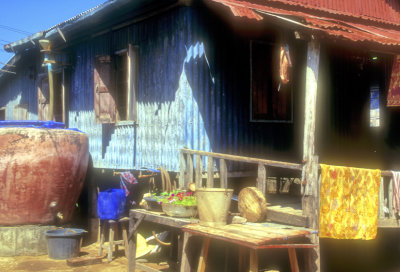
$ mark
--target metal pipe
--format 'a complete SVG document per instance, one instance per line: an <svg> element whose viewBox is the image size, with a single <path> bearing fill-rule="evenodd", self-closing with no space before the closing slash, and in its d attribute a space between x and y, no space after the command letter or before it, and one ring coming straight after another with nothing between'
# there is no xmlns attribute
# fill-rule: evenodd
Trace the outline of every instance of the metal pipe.
<svg viewBox="0 0 400 272"><path fill-rule="evenodd" d="M48 69L49 90L49 114L48 119L54 121L54 90L53 77L52 64L55 63L52 59L51 61L49 57L50 56L51 42L48 40L39 40L39 42L42 48L43 48L42 52L44 52L44 58L43 65L46 65Z"/></svg>

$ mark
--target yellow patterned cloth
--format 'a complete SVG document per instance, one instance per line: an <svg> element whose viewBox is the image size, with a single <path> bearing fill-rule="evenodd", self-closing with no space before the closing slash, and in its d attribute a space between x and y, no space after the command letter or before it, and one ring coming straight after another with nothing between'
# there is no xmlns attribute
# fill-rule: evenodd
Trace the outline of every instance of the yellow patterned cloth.
<svg viewBox="0 0 400 272"><path fill-rule="evenodd" d="M377 170L325 165L321 164L321 181L320 204L319 227L319 233L320 237L340 239L362 239L369 240L376 238L378 217L379 197L379 191L381 175L381 171Z"/></svg>

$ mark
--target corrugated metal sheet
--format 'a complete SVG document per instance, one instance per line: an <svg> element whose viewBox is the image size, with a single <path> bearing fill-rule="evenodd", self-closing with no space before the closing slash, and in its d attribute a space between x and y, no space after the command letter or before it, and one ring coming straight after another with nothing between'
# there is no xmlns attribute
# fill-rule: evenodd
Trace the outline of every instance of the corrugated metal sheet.
<svg viewBox="0 0 400 272"><path fill-rule="evenodd" d="M155 167L162 166L171 171L179 171L179 150L185 146L193 149L268 158L273 158L277 153L294 154L293 149L294 128L292 124L249 123L249 40L242 40L215 21L210 19L210 14L187 7L180 8L163 15L97 38L88 43L76 46L75 51L76 58L74 71L72 77L72 87L70 99L70 127L76 127L89 134L90 142L90 151L95 167L122 169L138 169L142 167ZM93 109L93 63L95 54L106 54L126 47L129 42L140 47L139 81L137 101L138 109L138 126L129 125L115 126L96 124Z"/></svg>
<svg viewBox="0 0 400 272"><path fill-rule="evenodd" d="M400 25L400 18L399 14L400 8L400 4L398 0L375 0L371 1L361 0L334 0L336 1L328 0L270 0L267 2L273 2L281 4L281 3L293 6L302 7L319 11L321 11L337 15L343 15L352 17L365 19L378 22L382 22L396 25Z"/></svg>
<svg viewBox="0 0 400 272"><path fill-rule="evenodd" d="M400 41L398 37L400 36L400 29L393 29L380 26L374 26L368 23L357 22L353 20L347 20L330 17L327 17L321 14L316 15L306 11L285 9L270 6L269 3L257 4L247 1L225 0L211 0L211 1L217 2L229 7L236 16L244 16L253 19L259 20L258 14L251 11L256 11L263 14L276 17L282 20L288 21L301 26L322 32L334 37L359 42L368 42L381 45L398 46L400 45ZM398 18L400 23L400 12L396 12ZM365 4L364 5L365 7L369 7L368 10L373 9ZM280 1L283 2L296 2L294 1Z"/></svg>
<svg viewBox="0 0 400 272"><path fill-rule="evenodd" d="M6 120L15 120L22 116L17 116L19 111L15 109L20 105L27 106L28 110L28 114L27 118L31 120L37 120L37 88L36 90L37 79L36 74L39 68L36 62L38 59L34 53L24 61L18 69L14 68L16 74L10 76L9 80L3 82L0 86L2 91L0 97L0 108L6 107Z"/></svg>

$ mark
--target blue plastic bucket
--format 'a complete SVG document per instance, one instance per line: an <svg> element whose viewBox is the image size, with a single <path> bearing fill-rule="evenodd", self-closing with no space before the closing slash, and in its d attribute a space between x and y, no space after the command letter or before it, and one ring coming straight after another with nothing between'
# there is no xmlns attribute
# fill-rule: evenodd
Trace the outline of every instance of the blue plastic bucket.
<svg viewBox="0 0 400 272"><path fill-rule="evenodd" d="M118 219L123 216L125 209L126 197L124 189L110 189L103 192L100 192L98 197L97 208L98 215L100 219L109 220L114 220Z"/></svg>
<svg viewBox="0 0 400 272"><path fill-rule="evenodd" d="M45 233L47 241L48 254L51 259L55 259L60 260L67 259L73 257L77 257L80 251L82 240L82 235L86 231L82 229L68 228L63 229L48 230Z"/></svg>

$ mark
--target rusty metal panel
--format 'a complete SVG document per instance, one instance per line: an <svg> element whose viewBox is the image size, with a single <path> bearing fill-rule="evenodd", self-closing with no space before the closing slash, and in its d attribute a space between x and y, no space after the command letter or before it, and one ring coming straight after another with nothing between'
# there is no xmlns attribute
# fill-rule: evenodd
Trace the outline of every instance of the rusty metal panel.
<svg viewBox="0 0 400 272"><path fill-rule="evenodd" d="M378 24L385 18L391 18L392 14L396 20L384 22L398 25L400 25L400 12L392 9L383 8L389 6L382 0L376 1L381 4L382 8L378 10L388 13L388 17L378 15L372 12L375 7L375 1L370 1L370 6L361 1L354 1L354 5L333 5L339 9L344 11L342 12L336 11L332 14L325 13L333 10L325 8L323 4L316 6L315 3L310 4L309 1L293 1L287 0L273 1L262 4L258 4L248 1L226 0L211 0L229 7L235 16L243 16L252 19L260 20L258 14L252 11L255 11L268 17L293 23L296 26L300 25L307 28L318 31L317 33L323 34L327 34L332 37L340 38L357 42L368 42L379 45L400 46L398 38L400 34L398 27L395 28ZM373 15L369 16L351 10L352 7L356 7L360 12L363 11L362 7L365 7L366 13ZM270 2L278 2L292 5L296 5L295 7L287 6L277 6ZM313 7L311 11L300 8L297 6ZM340 3L340 1L334 1L331 3ZM375 23L370 22L374 18ZM353 12L346 12L350 10Z"/></svg>
<svg viewBox="0 0 400 272"><path fill-rule="evenodd" d="M373 21L389 23L389 24L400 25L400 15L399 17L400 3L396 0L375 0L371 1L359 0L351 0L353 1L343 0L336 1L328 0L273 0L267 2L281 3L293 6L301 7L318 11L330 13L336 15L342 15L365 19Z"/></svg>

